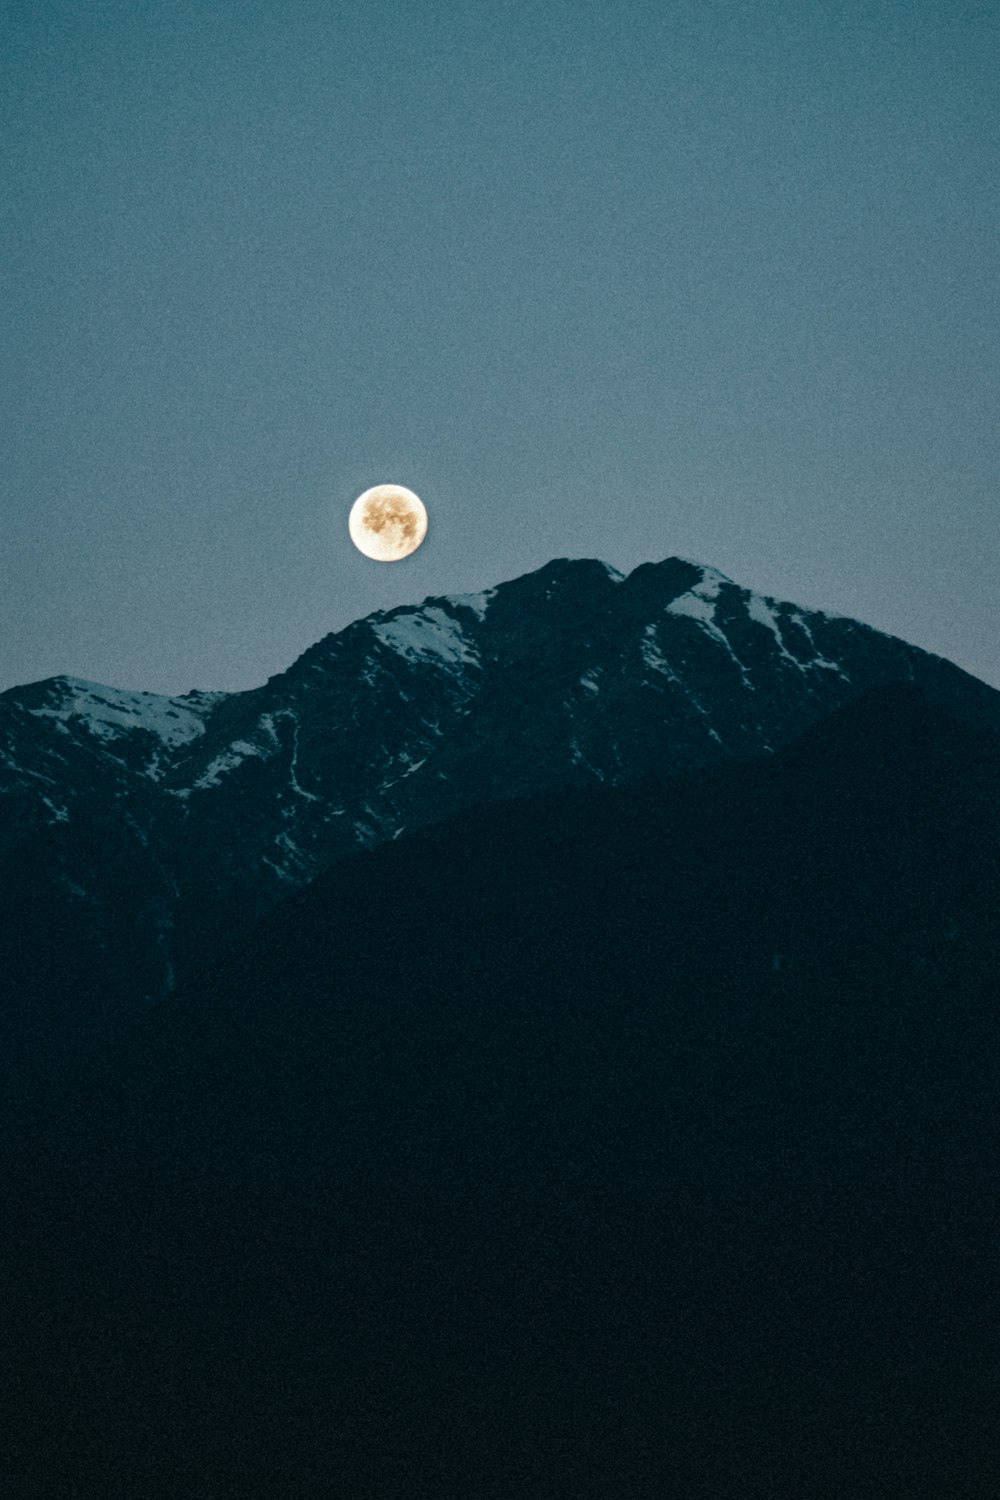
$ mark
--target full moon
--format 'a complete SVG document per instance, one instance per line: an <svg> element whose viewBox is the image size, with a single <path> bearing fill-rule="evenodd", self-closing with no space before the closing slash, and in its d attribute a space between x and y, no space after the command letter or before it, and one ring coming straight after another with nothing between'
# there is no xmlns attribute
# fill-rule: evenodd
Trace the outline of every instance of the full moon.
<svg viewBox="0 0 1000 1500"><path fill-rule="evenodd" d="M422 501L413 491L395 484L381 484L368 489L357 498L351 509L348 522L351 539L357 548L368 557L381 562L399 561L412 553L423 543L427 528L427 513Z"/></svg>

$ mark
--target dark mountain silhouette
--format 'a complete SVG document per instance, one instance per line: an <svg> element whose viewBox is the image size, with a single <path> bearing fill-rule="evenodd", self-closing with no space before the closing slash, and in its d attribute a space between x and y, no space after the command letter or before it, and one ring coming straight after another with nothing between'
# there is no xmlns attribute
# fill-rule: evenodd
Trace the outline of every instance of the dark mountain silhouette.
<svg viewBox="0 0 1000 1500"><path fill-rule="evenodd" d="M183 976L210 959L220 936L233 935L339 858L476 806L566 785L623 785L651 772L668 774L772 751L873 686L910 680L962 721L1000 727L1000 695L955 666L853 621L764 598L699 565L675 558L621 576L601 562L560 560L482 594L444 597L374 615L318 642L289 669L254 691L161 697L61 677L0 693L0 868L7 897L0 912L0 961L13 997L4 1012L10 1041L31 1030L104 1034L110 1019L165 994ZM72 995L70 1013L52 1016L56 994Z"/></svg>
<svg viewBox="0 0 1000 1500"><path fill-rule="evenodd" d="M994 1496L997 1492L996 1165L1000 1143L997 975L1000 970L1000 747L995 730L961 721L923 687L890 684L857 695L769 752L665 776L660 768L621 786L564 787L473 809L344 859L288 899L82 1071L57 1110L9 1130L8 1255L20 1293L7 1353L22 1419L7 1444L5 1493L22 1495L457 1497L580 1500ZM936 681L960 703L964 685L942 669Z"/></svg>

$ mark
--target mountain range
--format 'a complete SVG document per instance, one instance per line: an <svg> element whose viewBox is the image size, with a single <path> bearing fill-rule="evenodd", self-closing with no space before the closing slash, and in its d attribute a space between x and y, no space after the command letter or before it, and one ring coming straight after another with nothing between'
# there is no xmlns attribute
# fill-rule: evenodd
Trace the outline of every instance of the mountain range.
<svg viewBox="0 0 1000 1500"><path fill-rule="evenodd" d="M315 645L288 671L252 693L161 699L56 679L2 695L10 799L4 973L8 976L0 1152L6 1410L0 1489L20 1500L125 1494L144 1500L335 1496L351 1500L710 1500L992 1500L1000 1485L996 1163L1000 1152L1000 694L947 663L853 621L758 597L706 568L674 558L623 577L601 563L560 561L493 591L374 615Z"/></svg>
<svg viewBox="0 0 1000 1500"><path fill-rule="evenodd" d="M482 594L444 597L370 616L316 643L286 671L247 693L194 692L173 698L58 677L0 694L0 870L9 895L0 924L0 960L25 999L71 988L79 1025L163 995L210 956L219 937L247 926L338 859L472 807L565 785L623 785L651 771L665 774L776 751L822 717L879 684L910 681L966 723L1000 725L1000 695L951 664L849 619L761 597L703 566L674 558L622 575L601 562L561 560Z"/></svg>

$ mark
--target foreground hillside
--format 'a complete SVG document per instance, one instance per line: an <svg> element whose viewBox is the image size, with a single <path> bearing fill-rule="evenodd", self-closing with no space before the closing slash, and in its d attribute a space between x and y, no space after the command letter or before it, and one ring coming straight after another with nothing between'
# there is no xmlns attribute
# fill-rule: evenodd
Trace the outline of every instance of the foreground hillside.
<svg viewBox="0 0 1000 1500"><path fill-rule="evenodd" d="M1000 1075L996 976L1000 969L1000 755L996 736L961 725L912 688L869 693L770 756L622 788L566 791L472 812L344 861L287 903L113 1052L56 1119L31 1126L34 1154L9 1195L21 1292L10 1357L22 1414L6 1454L9 1493L199 1496L487 1497L491 1500L630 1500L634 1497L984 1497L997 1493L996 1172Z"/></svg>

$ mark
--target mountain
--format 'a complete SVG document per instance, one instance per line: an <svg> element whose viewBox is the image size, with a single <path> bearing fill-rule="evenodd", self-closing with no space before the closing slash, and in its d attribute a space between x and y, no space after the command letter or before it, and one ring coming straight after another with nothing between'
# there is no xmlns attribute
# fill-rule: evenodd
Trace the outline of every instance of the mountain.
<svg viewBox="0 0 1000 1500"><path fill-rule="evenodd" d="M775 750L615 786L583 781L472 809L347 857L283 902L102 1057L61 1117L33 1135L4 1181L19 1312L5 1345L25 1421L7 1434L5 1492L30 1495L460 1497L464 1500L752 1500L991 1497L997 1493L996 1173L1000 1068L996 977L1000 969L1000 734L959 720L912 683L861 692ZM707 632L680 637L722 671L728 651ZM845 644L906 652L844 622Z"/></svg>
<svg viewBox="0 0 1000 1500"><path fill-rule="evenodd" d="M948 711L970 724L1000 725L1000 694L948 663L852 620L764 598L697 564L675 558L622 575L601 562L560 560L482 594L444 597L370 616L318 642L286 671L251 692L156 696L59 677L0 694L0 867L7 896L0 914L0 961L22 1003L6 1011L8 1042L19 1028L81 1028L160 996L210 956L218 944L342 857L477 806L563 785L624 785L652 771L667 774L774 751L834 710L881 683L912 682ZM67 996L67 1013L52 1021L55 995Z"/></svg>

